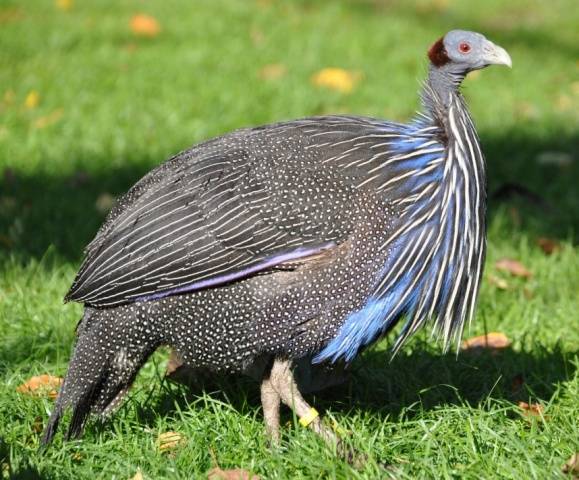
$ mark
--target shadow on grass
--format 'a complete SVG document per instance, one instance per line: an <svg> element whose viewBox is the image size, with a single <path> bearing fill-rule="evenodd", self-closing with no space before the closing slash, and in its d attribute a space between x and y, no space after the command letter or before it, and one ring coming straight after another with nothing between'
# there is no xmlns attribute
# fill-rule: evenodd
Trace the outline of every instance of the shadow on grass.
<svg viewBox="0 0 579 480"><path fill-rule="evenodd" d="M117 196L123 193L149 170L148 166L155 163L143 155L143 162L128 161L126 168L80 172L72 176L19 176L6 171L0 187L0 247L18 260L25 261L29 258L41 258L52 245L58 257L68 261L79 262L85 245L92 239L106 215L96 207L100 196L105 193ZM514 230L539 235L566 238L579 227L579 217L575 214L578 200L574 194L576 188L575 180L579 175L578 161L573 156L579 148L579 134L571 136L556 136L540 138L515 132L509 132L502 136L482 137L483 148L489 161L489 189L491 196L489 203L491 219L501 205L508 204L518 210L512 226ZM536 160L540 153L561 151L570 165L539 165ZM106 165L106 161L95 159L94 165ZM493 200L492 193L497 191L501 193Z"/></svg>
<svg viewBox="0 0 579 480"><path fill-rule="evenodd" d="M7 443L6 444L0 436L0 466L2 469L2 478L8 478L12 480L38 480L48 478L39 472L37 468L30 464L23 464L26 462L21 462L21 464L13 465L11 461L10 448Z"/></svg>
<svg viewBox="0 0 579 480"><path fill-rule="evenodd" d="M538 343L521 352L507 349L495 352L463 353L458 356L433 352L430 344L415 345L411 353L402 352L390 362L390 353L383 351L369 351L354 363L347 381L338 386L328 388L305 398L322 411L329 410L343 414L359 411L370 412L381 421L403 421L414 417L422 412L453 405L477 407L494 400L516 403L520 401L548 402L562 383L574 377L574 367L571 359L579 353L563 352L557 344L551 351ZM163 380L145 402L127 402L118 414L123 416L123 409L134 409L137 417L142 424L154 427L160 416L170 418L182 411L201 408L196 401L208 397L212 400L229 404L241 414L253 415L261 405L258 383L246 377L235 375L213 375L187 387ZM115 422L114 417L104 424L92 426L99 431L111 428L110 422ZM284 422L292 417L289 411L285 409Z"/></svg>

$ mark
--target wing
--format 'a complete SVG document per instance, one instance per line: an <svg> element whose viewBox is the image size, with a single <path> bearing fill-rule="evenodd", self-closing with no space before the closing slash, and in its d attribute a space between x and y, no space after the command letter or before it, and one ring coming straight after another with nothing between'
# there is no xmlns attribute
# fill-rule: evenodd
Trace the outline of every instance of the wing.
<svg viewBox="0 0 579 480"><path fill-rule="evenodd" d="M316 254L345 240L352 228L350 216L355 188L348 177L322 163L307 147L307 137L300 128L286 127L271 130L265 129L242 130L198 146L171 159L144 177L117 203L94 240L87 248L86 257L66 299L103 307L141 300L146 300L227 283L257 272L270 270L283 263Z"/></svg>

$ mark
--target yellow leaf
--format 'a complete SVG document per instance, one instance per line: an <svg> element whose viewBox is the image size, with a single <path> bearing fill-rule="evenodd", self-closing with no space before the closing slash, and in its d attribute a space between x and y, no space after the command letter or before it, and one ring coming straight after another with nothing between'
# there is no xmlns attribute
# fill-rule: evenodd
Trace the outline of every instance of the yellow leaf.
<svg viewBox="0 0 579 480"><path fill-rule="evenodd" d="M154 17L144 14L136 14L131 18L130 25L131 30L134 34L138 36L149 37L151 38L156 36L161 32L161 28L158 22Z"/></svg>
<svg viewBox="0 0 579 480"><path fill-rule="evenodd" d="M184 436L177 432L173 432L165 432L160 434L157 439L157 443L158 447L161 452L167 452L175 450L186 443L186 440Z"/></svg>
<svg viewBox="0 0 579 480"><path fill-rule="evenodd" d="M38 129L42 129L47 127L55 123L62 117L64 111L62 108L55 110L49 114L38 118L33 122L33 127Z"/></svg>
<svg viewBox="0 0 579 480"><path fill-rule="evenodd" d="M144 478L140 469L139 470L138 468L136 474L129 480L144 480Z"/></svg>
<svg viewBox="0 0 579 480"><path fill-rule="evenodd" d="M490 284L502 290L507 290L509 287L508 283L504 279L494 275L490 274L487 277L487 278Z"/></svg>
<svg viewBox="0 0 579 480"><path fill-rule="evenodd" d="M479 350L484 349L495 350L507 348L511 343L507 336L502 333L496 332L490 332L489 334L474 337L464 340L461 345L461 350Z"/></svg>
<svg viewBox="0 0 579 480"><path fill-rule="evenodd" d="M55 376L45 374L43 375L32 377L24 383L17 387L16 391L23 394L34 396L47 396L52 399L56 399L58 388L62 385L63 379Z"/></svg>
<svg viewBox="0 0 579 480"><path fill-rule="evenodd" d="M71 10L74 4L74 0L55 0L55 4L57 8L64 11L68 11Z"/></svg>
<svg viewBox="0 0 579 480"><path fill-rule="evenodd" d="M327 88L336 91L349 94L360 80L362 76L360 72L355 72L346 70L339 68L326 68L321 70L311 77L311 81L315 86Z"/></svg>
<svg viewBox="0 0 579 480"><path fill-rule="evenodd" d="M25 99L24 104L27 109L33 109L37 107L40 101L40 96L38 92L34 90L31 90L27 95Z"/></svg>

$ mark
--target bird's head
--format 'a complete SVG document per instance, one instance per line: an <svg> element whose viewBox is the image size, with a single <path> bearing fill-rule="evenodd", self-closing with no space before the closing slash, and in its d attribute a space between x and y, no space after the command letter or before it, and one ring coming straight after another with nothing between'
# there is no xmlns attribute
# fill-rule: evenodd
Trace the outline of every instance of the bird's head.
<svg viewBox="0 0 579 480"><path fill-rule="evenodd" d="M456 30L452 30L433 44L428 51L428 55L433 67L450 71L452 73L466 75L468 72L486 67L490 65L505 65L511 67L512 63L511 59L506 50L486 39L482 34L470 31Z"/></svg>

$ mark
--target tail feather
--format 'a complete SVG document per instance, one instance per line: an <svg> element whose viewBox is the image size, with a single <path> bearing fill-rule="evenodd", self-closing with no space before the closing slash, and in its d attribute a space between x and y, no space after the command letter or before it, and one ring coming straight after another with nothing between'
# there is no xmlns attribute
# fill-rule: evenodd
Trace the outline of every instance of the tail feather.
<svg viewBox="0 0 579 480"><path fill-rule="evenodd" d="M77 331L78 337L65 379L61 388L53 411L44 432L41 442L44 447L53 440L64 412L71 407L72 413L70 424L64 439L79 438L82 434L88 417L92 414L106 415L114 409L128 390L141 367L160 343L154 338L143 339L139 334L142 330L134 319L127 316L115 315L115 309L103 310L87 309Z"/></svg>

